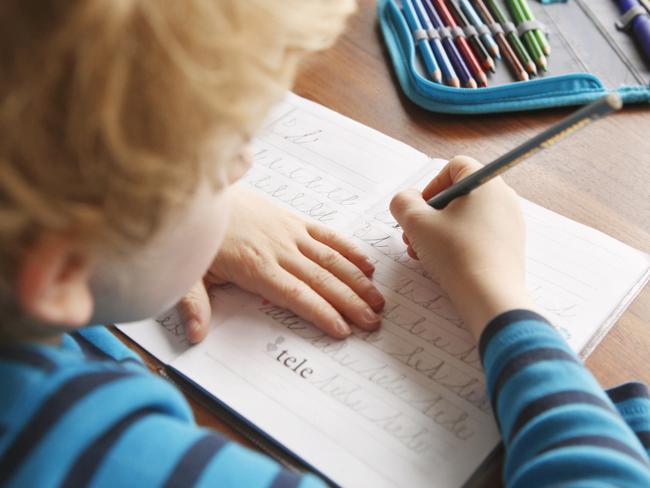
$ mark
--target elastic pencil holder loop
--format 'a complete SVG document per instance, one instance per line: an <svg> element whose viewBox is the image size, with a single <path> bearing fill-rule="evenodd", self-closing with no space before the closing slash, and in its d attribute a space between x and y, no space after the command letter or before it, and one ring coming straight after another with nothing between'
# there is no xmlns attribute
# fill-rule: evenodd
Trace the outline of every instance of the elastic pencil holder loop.
<svg viewBox="0 0 650 488"><path fill-rule="evenodd" d="M527 20L522 22L517 25L517 32L518 36L522 37L526 33L533 30L539 29L546 33L546 28L544 24L543 24L537 20Z"/></svg>
<svg viewBox="0 0 650 488"><path fill-rule="evenodd" d="M465 34L462 28L458 26L454 26L450 28L451 34L452 34L454 38L465 37Z"/></svg>
<svg viewBox="0 0 650 488"><path fill-rule="evenodd" d="M466 37L478 36L478 32L476 28L472 25L467 25L462 28Z"/></svg>
<svg viewBox="0 0 650 488"><path fill-rule="evenodd" d="M421 40L427 40L428 38L428 34L426 30L422 29L418 29L413 31L413 37L415 41L416 42L417 42Z"/></svg>
<svg viewBox="0 0 650 488"><path fill-rule="evenodd" d="M436 29L432 28L431 28L427 30L427 33L430 40L439 40L441 37L439 33Z"/></svg>
<svg viewBox="0 0 650 488"><path fill-rule="evenodd" d="M488 25L489 29L489 30L493 35L502 34L504 33L504 27L499 23L492 23Z"/></svg>
<svg viewBox="0 0 650 488"><path fill-rule="evenodd" d="M627 30L636 17L640 15L648 15L648 13L644 7L638 4L637 4L626 11L619 19L615 24L616 28L620 30Z"/></svg>
<svg viewBox="0 0 650 488"><path fill-rule="evenodd" d="M445 26L438 29L437 29L439 34L442 40L453 37L448 27Z"/></svg>
<svg viewBox="0 0 650 488"><path fill-rule="evenodd" d="M505 34L509 34L513 32L517 33L517 29L514 23L510 22L506 22L502 24L501 25L503 30Z"/></svg>
<svg viewBox="0 0 650 488"><path fill-rule="evenodd" d="M477 32L481 36L485 35L490 34L490 29L487 25L483 24L479 24L479 25L475 27Z"/></svg>

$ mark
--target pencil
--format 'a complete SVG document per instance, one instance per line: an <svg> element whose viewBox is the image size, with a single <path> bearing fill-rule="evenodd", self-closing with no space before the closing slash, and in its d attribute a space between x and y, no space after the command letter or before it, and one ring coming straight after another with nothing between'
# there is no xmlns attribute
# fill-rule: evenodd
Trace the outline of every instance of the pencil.
<svg viewBox="0 0 650 488"><path fill-rule="evenodd" d="M478 60L479 60L484 71L488 71L495 72L495 64L493 59L487 49L482 43L478 35L478 30L474 33L466 34L466 37L472 49ZM453 16L460 27L473 27L469 20L456 0L447 0L447 4Z"/></svg>
<svg viewBox="0 0 650 488"><path fill-rule="evenodd" d="M532 61L525 47L524 47L515 31L506 32L506 37L523 66L530 75L537 75L537 70L534 61ZM486 0L491 12L498 23L504 26L512 24L507 17L496 0ZM483 0L476 0L476 3L483 3Z"/></svg>
<svg viewBox="0 0 650 488"><path fill-rule="evenodd" d="M539 45L546 56L549 56L551 52L551 47L549 43L545 33L540 29L538 28L533 30L533 32L537 40ZM517 0L524 15L525 19L530 21L534 20L534 17L527 0Z"/></svg>
<svg viewBox="0 0 650 488"><path fill-rule="evenodd" d="M404 17L412 32L424 64L426 72L434 82L442 83L442 73L438 66L428 40L428 34L422 27L411 0L404 0L402 3L402 9Z"/></svg>
<svg viewBox="0 0 650 488"><path fill-rule="evenodd" d="M477 88L477 82L473 77L468 67L463 59L454 42L451 34L444 24L430 0L423 0L423 3L433 27L439 31L442 39L442 44L455 71L459 78L461 84L467 88Z"/></svg>
<svg viewBox="0 0 650 488"><path fill-rule="evenodd" d="M612 93L578 110L568 117L485 166L479 170L439 193L427 201L428 205L439 210L443 209L453 200L468 193L529 157L538 152L549 147L580 129L622 107L621 97L616 93Z"/></svg>
<svg viewBox="0 0 650 488"><path fill-rule="evenodd" d="M507 64L513 76L520 81L526 81L530 79L528 73L521 63L519 59L508 42L503 32L495 32L494 37ZM474 5L478 13L487 25L492 25L496 23L489 10L481 0L474 0Z"/></svg>
<svg viewBox="0 0 650 488"><path fill-rule="evenodd" d="M493 58L501 59L499 47L488 27L482 19L481 17L468 0L459 0L460 6L472 24L479 32L481 41L482 41L485 47Z"/></svg>
<svg viewBox="0 0 650 488"><path fill-rule="evenodd" d="M480 64L470 48L464 35L457 35L454 39L456 45L459 51L462 55L474 78L480 86L487 86L487 77ZM453 17L443 1L444 0L430 0L433 6L446 25L452 29L458 27Z"/></svg>
<svg viewBox="0 0 650 488"><path fill-rule="evenodd" d="M547 61L545 56L533 31L531 30L524 32L523 37L525 43L531 56L539 68L545 71L547 70ZM512 16L518 25L524 22L526 19L520 4L517 0L507 0L507 4Z"/></svg>
<svg viewBox="0 0 650 488"><path fill-rule="evenodd" d="M430 34L429 39L430 46L439 65L444 79L447 85L458 88L462 85L459 79L442 44L439 34L435 29L422 3L422 0L413 0L413 4L419 19L423 27L428 31L437 34L434 36Z"/></svg>

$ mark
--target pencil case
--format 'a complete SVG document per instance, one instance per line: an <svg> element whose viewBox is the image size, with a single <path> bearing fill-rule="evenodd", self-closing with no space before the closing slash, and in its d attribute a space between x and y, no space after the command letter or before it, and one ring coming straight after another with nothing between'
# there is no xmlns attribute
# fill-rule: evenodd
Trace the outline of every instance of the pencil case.
<svg viewBox="0 0 650 488"><path fill-rule="evenodd" d="M625 103L650 103L650 66L645 62L632 37L616 28L620 15L614 0L572 0L560 3L556 0L531 1L530 6L537 20L544 25L552 50L549 60L549 69L545 74L527 81L514 81L503 61L498 62L496 73L490 77L488 87L474 89L456 88L433 82L425 76L416 48L413 34L402 14L398 0L378 0L377 6L380 28L401 88L407 97L419 106L434 112L465 114L507 112L586 104L610 92L618 92Z"/></svg>

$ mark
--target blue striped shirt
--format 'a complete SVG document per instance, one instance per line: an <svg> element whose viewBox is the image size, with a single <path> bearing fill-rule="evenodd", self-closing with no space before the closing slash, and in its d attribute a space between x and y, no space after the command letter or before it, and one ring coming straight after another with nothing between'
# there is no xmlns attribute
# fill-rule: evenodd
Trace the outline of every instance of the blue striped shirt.
<svg viewBox="0 0 650 488"><path fill-rule="evenodd" d="M321 487L325 485L313 475L300 475L280 469L277 463L197 426L182 395L167 382L148 372L139 359L102 327L92 327L64 336L61 346L17 345L0 349L0 486L171 486ZM479 343L489 394L506 449L504 476L507 486L650 486L649 458L650 440L650 397L644 385L630 382L605 393L550 325L540 316L528 311L510 311L492 320Z"/></svg>
<svg viewBox="0 0 650 488"><path fill-rule="evenodd" d="M170 384L150 373L138 358L103 327L92 327L64 337L59 348L36 345L11 346L0 351L0 486L20 487L79 486L114 487L118 486L175 487L293 487L308 488L325 486L313 475L302 476L281 469L277 463L196 425L189 407L179 391Z"/></svg>
<svg viewBox="0 0 650 488"><path fill-rule="evenodd" d="M650 487L650 467L648 430L650 419L650 406L647 388L637 383L628 383L610 391L608 396L562 338L543 317L531 311L514 310L500 315L489 323L481 337L479 348L486 376L486 385L495 416L504 442L506 457L503 476L508 487L585 486Z"/></svg>

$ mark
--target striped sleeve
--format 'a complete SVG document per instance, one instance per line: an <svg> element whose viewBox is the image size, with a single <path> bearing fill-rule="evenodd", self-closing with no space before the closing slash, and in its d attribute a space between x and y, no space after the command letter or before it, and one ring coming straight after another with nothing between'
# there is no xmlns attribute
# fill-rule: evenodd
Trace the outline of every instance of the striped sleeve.
<svg viewBox="0 0 650 488"><path fill-rule="evenodd" d="M507 487L523 487L581 485L650 486L650 460L638 437L623 419L612 402L562 338L542 316L527 310L513 310L500 315L491 321L483 332L479 345L479 349L486 376L486 386L506 450L504 477Z"/></svg>
<svg viewBox="0 0 650 488"><path fill-rule="evenodd" d="M641 383L635 382L630 382L608 390L607 393L610 399L614 404L620 414L634 432L649 456L650 456L650 393L647 386Z"/></svg>
<svg viewBox="0 0 650 488"><path fill-rule="evenodd" d="M91 446L68 473L66 486L84 486L88 484L97 487L133 486L184 487L226 487L311 488L321 488L325 486L318 478L282 470L277 463L264 456L249 450L210 431L180 422L167 416L152 414L137 419L127 419L128 427L117 425L113 427L113 434L107 432L100 441L103 445Z"/></svg>
<svg viewBox="0 0 650 488"><path fill-rule="evenodd" d="M273 461L195 425L189 407L178 390L167 382L150 374L147 370L127 356L119 355L119 361L109 360L100 344L71 338L64 343L65 350L43 347L31 347L0 351L0 487L60 486L64 488L84 486L99 487L134 486L159 487L222 487L281 488L290 487L313 488L326 486L317 477L284 471Z"/></svg>

